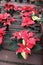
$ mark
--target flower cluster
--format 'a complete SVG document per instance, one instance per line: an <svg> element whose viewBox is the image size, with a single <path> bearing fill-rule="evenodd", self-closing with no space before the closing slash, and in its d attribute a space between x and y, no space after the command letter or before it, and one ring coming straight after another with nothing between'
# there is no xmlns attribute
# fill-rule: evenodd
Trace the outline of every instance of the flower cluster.
<svg viewBox="0 0 43 65"><path fill-rule="evenodd" d="M18 10L18 6L15 5L9 2L8 1L5 5L4 3L4 10L6 11L10 11L8 10L14 9L14 11L17 11Z"/></svg>
<svg viewBox="0 0 43 65"><path fill-rule="evenodd" d="M6 13L1 13L0 16L0 23L4 22L2 21L6 19L11 15Z"/></svg>
<svg viewBox="0 0 43 65"><path fill-rule="evenodd" d="M26 16L25 18L23 15L22 20L21 26L26 26L27 27L33 24L35 24L35 23L31 18Z"/></svg>
<svg viewBox="0 0 43 65"><path fill-rule="evenodd" d="M24 27L24 26L29 27L31 25L35 24L36 23L40 23L41 19L41 17L39 17L39 12L36 8L29 6L28 8L24 7L23 8L20 14L21 18L22 16L22 21L21 26Z"/></svg>
<svg viewBox="0 0 43 65"><path fill-rule="evenodd" d="M10 23L14 21L15 23L15 18L14 17L10 17L10 14L5 13L1 13L0 16L0 23L3 23L4 26L9 25L10 25Z"/></svg>
<svg viewBox="0 0 43 65"><path fill-rule="evenodd" d="M4 27L2 28L0 28L0 46L2 44L4 35L6 34L5 29L7 28Z"/></svg>
<svg viewBox="0 0 43 65"><path fill-rule="evenodd" d="M18 40L22 39L22 43L20 43L16 44L20 47L16 50L16 54L20 53L24 59L27 59L29 53L30 55L31 53L31 49L36 45L36 41L40 41L40 39L36 37L33 36L36 35L32 32L27 31L29 30L21 30L23 31L13 33L13 36L11 37L12 41L16 36Z"/></svg>
<svg viewBox="0 0 43 65"><path fill-rule="evenodd" d="M19 14L21 16L22 19L22 22L21 25L23 28L24 26L29 27L29 26L31 27L30 25L34 25L36 23L36 21L39 21L41 19L39 16L39 15L36 14L39 14L39 13L41 10L38 12L37 9L35 9L33 6L21 6L21 7L19 7L9 2L7 2L6 4L5 3L3 7L4 7L4 9L7 13L2 13L0 14L0 24L1 24L6 27L5 28L2 27L2 28L0 28L0 45L2 44L4 35L6 34L6 32L8 32L8 30L6 30L10 24L11 25L12 22L15 22L15 18L14 17L12 17L14 13L14 12L17 12L19 10L21 12ZM20 53L23 58L26 59L28 58L28 54L31 54L31 51L34 46L36 46L37 42L39 42L40 40L37 36L35 36L35 33L31 32L29 30L22 30L18 32L15 32L12 34L12 36L10 40L11 40L11 43L13 44L13 42L12 41L14 41L16 37L16 40L18 40L19 41L19 43L17 43L18 48L16 49L16 54L19 54ZM42 11L43 11L43 8L42 8ZM20 42L20 40L23 42ZM14 46L12 48L14 48ZM13 12L13 11L15 11ZM8 13L10 13L8 14ZM5 32L5 31L7 31ZM11 15L12 15L12 16ZM34 27L34 26L33 26ZM9 37L9 36L8 36Z"/></svg>

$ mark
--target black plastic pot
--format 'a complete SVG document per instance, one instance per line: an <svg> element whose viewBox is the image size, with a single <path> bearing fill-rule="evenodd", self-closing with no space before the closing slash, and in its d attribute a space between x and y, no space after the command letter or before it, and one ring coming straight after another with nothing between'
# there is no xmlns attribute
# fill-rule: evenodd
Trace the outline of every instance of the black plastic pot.
<svg viewBox="0 0 43 65"><path fill-rule="evenodd" d="M19 0L20 3L24 2L22 1L24 0Z"/></svg>
<svg viewBox="0 0 43 65"><path fill-rule="evenodd" d="M10 0L4 0L7 2L12 1Z"/></svg>
<svg viewBox="0 0 43 65"><path fill-rule="evenodd" d="M17 0L14 1L17 2Z"/></svg>

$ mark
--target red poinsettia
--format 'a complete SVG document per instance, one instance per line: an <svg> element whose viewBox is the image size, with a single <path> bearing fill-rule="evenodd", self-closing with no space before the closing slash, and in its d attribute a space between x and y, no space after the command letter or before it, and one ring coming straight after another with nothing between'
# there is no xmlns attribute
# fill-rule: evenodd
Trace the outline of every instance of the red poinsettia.
<svg viewBox="0 0 43 65"><path fill-rule="evenodd" d="M1 13L0 16L0 23L2 23L4 19L6 19L11 15L6 13Z"/></svg>
<svg viewBox="0 0 43 65"><path fill-rule="evenodd" d="M12 23L10 22L15 22L15 18L14 17L10 17L10 14L5 13L1 13L3 14L0 14L0 23L3 23L4 26L9 25Z"/></svg>
<svg viewBox="0 0 43 65"><path fill-rule="evenodd" d="M20 43L19 45L18 43L19 49L16 50L16 54L21 53L22 57L25 59L27 59L29 53L30 54L31 54L31 50L27 47Z"/></svg>
<svg viewBox="0 0 43 65"><path fill-rule="evenodd" d="M26 16L30 16L34 13L30 11L31 12L21 12L20 15L21 17Z"/></svg>
<svg viewBox="0 0 43 65"><path fill-rule="evenodd" d="M22 7L22 12L26 12L27 11L31 12L34 11L32 12L37 13L37 10L32 6L22 6L21 9Z"/></svg>
<svg viewBox="0 0 43 65"><path fill-rule="evenodd" d="M12 3L8 2L4 4L4 9L9 11L11 8L14 8L14 5Z"/></svg>
<svg viewBox="0 0 43 65"><path fill-rule="evenodd" d="M34 11L32 12L37 13L37 11L33 6L29 6L28 8L27 6L27 10L32 11L30 12Z"/></svg>
<svg viewBox="0 0 43 65"><path fill-rule="evenodd" d="M5 4L4 5L4 9L7 11L11 10L9 9L14 9L16 12L18 10L18 6L15 5L9 2Z"/></svg>
<svg viewBox="0 0 43 65"><path fill-rule="evenodd" d="M14 7L14 11L17 11L18 10L18 6L15 5Z"/></svg>
<svg viewBox="0 0 43 65"><path fill-rule="evenodd" d="M25 12L27 10L27 6L23 6L21 7L23 12Z"/></svg>
<svg viewBox="0 0 43 65"><path fill-rule="evenodd" d="M25 16L22 17L22 22L21 26L26 26L27 27L31 25L31 24L35 24L35 22L28 17L27 16L23 17Z"/></svg>
<svg viewBox="0 0 43 65"><path fill-rule="evenodd" d="M6 29L4 28L0 28L0 46L2 43L3 39L3 35L7 34L6 33L4 30Z"/></svg>
<svg viewBox="0 0 43 65"><path fill-rule="evenodd" d="M13 17L9 18L11 17L7 18L7 20L3 22L5 23L3 24L4 26L9 25L11 25L11 22L15 22L15 19Z"/></svg>
<svg viewBox="0 0 43 65"><path fill-rule="evenodd" d="M16 39L20 39L24 37L28 31L24 30L21 30L23 31L13 33L13 36L10 38L13 39L16 37L18 38ZM27 36L28 38L28 35Z"/></svg>
<svg viewBox="0 0 43 65"><path fill-rule="evenodd" d="M36 37L33 36L36 35L32 32L27 31L29 30L21 30L23 31L13 33L13 37L12 35L11 39L14 39L16 36L18 40L21 39L22 39L22 43L19 43L18 45L19 47L16 51L17 55L19 53L21 53L21 54L25 60L27 58L28 54L31 54L31 49L36 45L36 41L40 41L40 39Z"/></svg>

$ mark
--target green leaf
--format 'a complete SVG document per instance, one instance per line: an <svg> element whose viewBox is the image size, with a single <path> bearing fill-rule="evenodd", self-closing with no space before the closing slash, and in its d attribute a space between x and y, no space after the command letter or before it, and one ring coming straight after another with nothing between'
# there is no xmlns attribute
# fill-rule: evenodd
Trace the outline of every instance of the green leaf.
<svg viewBox="0 0 43 65"><path fill-rule="evenodd" d="M38 51L42 49L41 44L39 43L37 43L35 47L33 49L34 51Z"/></svg>
<svg viewBox="0 0 43 65"><path fill-rule="evenodd" d="M8 45L13 41L9 38L11 37L11 32L9 30L5 36L4 34L4 38L3 42L7 43Z"/></svg>
<svg viewBox="0 0 43 65"><path fill-rule="evenodd" d="M36 5L40 5L42 3L38 2L35 2Z"/></svg>
<svg viewBox="0 0 43 65"><path fill-rule="evenodd" d="M38 21L43 22L43 18L42 18Z"/></svg>
<svg viewBox="0 0 43 65"><path fill-rule="evenodd" d="M21 59L23 58L20 52L19 54L18 52L17 56L20 60Z"/></svg>
<svg viewBox="0 0 43 65"><path fill-rule="evenodd" d="M12 40L12 41L9 46L10 51L11 50L15 50L18 49L17 43L17 39L16 39Z"/></svg>

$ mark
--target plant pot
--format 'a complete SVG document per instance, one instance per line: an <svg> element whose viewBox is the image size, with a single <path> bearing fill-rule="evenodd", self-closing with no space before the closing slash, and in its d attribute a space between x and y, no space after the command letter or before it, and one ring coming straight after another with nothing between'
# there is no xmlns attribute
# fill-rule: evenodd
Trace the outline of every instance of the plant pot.
<svg viewBox="0 0 43 65"><path fill-rule="evenodd" d="M19 0L19 1L21 4L23 0Z"/></svg>
<svg viewBox="0 0 43 65"><path fill-rule="evenodd" d="M10 0L4 0L7 2L12 1Z"/></svg>

